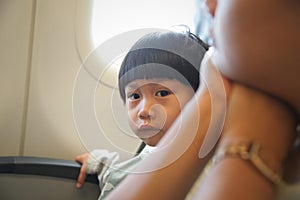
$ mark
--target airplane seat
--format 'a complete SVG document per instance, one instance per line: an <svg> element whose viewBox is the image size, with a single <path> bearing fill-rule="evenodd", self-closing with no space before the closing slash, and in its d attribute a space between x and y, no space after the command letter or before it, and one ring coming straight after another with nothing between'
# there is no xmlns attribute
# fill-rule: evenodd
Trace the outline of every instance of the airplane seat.
<svg viewBox="0 0 300 200"><path fill-rule="evenodd" d="M47 158L19 156L11 156L7 157L0 157L0 199L6 199L13 200L17 199L32 200L38 199L53 200L67 200L98 199L100 192L98 184L98 180L96 175L88 175L88 176L84 185L80 190L75 187L77 178L81 165L73 161L57 159Z"/></svg>

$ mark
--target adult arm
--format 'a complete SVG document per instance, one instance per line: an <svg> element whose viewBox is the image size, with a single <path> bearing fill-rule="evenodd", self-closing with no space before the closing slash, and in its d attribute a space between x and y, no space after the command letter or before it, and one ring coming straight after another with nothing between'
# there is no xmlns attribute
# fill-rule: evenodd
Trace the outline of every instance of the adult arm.
<svg viewBox="0 0 300 200"><path fill-rule="evenodd" d="M214 17L213 29L215 45L217 50L217 53L214 59L221 72L228 78L261 90L278 97L290 104L295 109L300 113L300 83L299 74L300 58L299 54L300 50L300 42L299 38L300 32L300 2L297 0L262 0L225 0L227 1L217 1L217 8L212 9L215 4L208 4L211 6L209 10ZM215 1L217 0L205 0L208 1Z"/></svg>
<svg viewBox="0 0 300 200"><path fill-rule="evenodd" d="M261 146L259 153L260 157L271 170L279 174L282 170L283 164L294 140L296 129L296 122L295 117L290 108L277 99L263 93L241 85L233 85L231 97L228 107L225 125L220 142L217 148L225 149L227 145L255 141L259 142ZM195 199L206 199L213 200L222 199L226 200L237 199L250 200L254 199L259 200L269 200L274 199L276 189L276 185L265 176L248 160L244 160L238 157L232 157L228 156L223 159L213 166L207 174L199 188L198 192Z"/></svg>

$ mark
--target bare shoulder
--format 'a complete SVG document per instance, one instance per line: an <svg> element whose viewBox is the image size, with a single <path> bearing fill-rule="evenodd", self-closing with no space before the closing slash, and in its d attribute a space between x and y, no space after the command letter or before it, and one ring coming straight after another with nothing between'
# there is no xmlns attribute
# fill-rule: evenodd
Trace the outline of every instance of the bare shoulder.
<svg viewBox="0 0 300 200"><path fill-rule="evenodd" d="M246 0L242 1L236 0L230 0L226 1L219 1L214 30L216 45L219 50L220 54L216 60L217 64L224 75L230 78L267 92L282 99L290 104L300 113L300 80L299 76L300 72L300 41L299 37L300 33L300 1L296 0L288 0L284 1L280 0Z"/></svg>

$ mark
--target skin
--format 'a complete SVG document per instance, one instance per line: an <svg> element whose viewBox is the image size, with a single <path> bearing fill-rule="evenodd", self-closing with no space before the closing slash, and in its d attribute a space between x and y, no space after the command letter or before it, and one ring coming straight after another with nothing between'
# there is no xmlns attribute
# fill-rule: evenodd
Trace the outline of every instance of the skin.
<svg viewBox="0 0 300 200"><path fill-rule="evenodd" d="M226 0L220 1L217 8L217 2L207 0L208 10L214 18L213 34L215 47L217 52L213 57L214 62L223 75L235 81L231 89L231 95L228 103L226 120L222 136L217 148L223 148L228 144L244 141L258 140L262 144L263 148L260 153L270 168L276 172L281 170L293 143L295 136L296 119L294 113L300 114L299 75L300 56L299 58L300 44L298 38L300 31L299 1L288 0L290 1L269 0L265 1L254 0ZM226 159L212 169L199 188L195 199L273 199L276 191L274 185L254 169L250 164L239 159ZM194 171L195 175L202 166L205 160L200 161L192 160L191 157L197 157L193 150L201 146L201 140L205 130L205 125L200 125L196 138L200 138L198 142L193 143L180 159L162 170L149 174L137 176L130 176L111 195L111 199L117 199L118 195L125 194L124 188L132 182L139 180L141 187L135 188L127 195L122 198L127 199L183 199L188 190L184 185L189 185L194 178L193 174L189 176L185 173L178 174L178 169L184 165L184 169ZM209 115L210 110L200 109L202 104L205 100L205 95L196 95L196 99L198 96L200 111ZM193 114L193 110L188 105L187 112L183 112L183 118L186 117L185 113ZM159 184L168 186L163 190L154 186ZM169 148L169 156L176 146ZM239 85L235 83L243 83L244 85ZM205 89L199 92L205 93Z"/></svg>
<svg viewBox="0 0 300 200"><path fill-rule="evenodd" d="M151 146L156 146L179 114L186 103L191 99L194 94L194 90L189 86L174 79L137 79L126 85L125 90L126 97L125 102L130 126L134 133L139 137L147 144ZM76 157L75 160L83 164L82 165L77 181L76 187L81 188L86 178L86 168L89 152Z"/></svg>
<svg viewBox="0 0 300 200"><path fill-rule="evenodd" d="M215 69L207 69L201 67L202 75L211 79L201 82L200 87L192 99L188 102L178 118L183 119L185 123L176 120L172 125L166 134L161 140L157 146L157 153L153 152L136 168L140 171L147 169L158 169L145 173L129 174L106 199L126 199L130 200L139 199L184 199L192 185L198 177L211 155L201 159L198 156L200 147L202 143L209 125L211 117L211 100L209 91L205 83L214 83ZM221 87L225 86L227 93L229 93L229 82L224 79L224 83ZM212 91L221 91L217 88L221 85L213 84L211 86ZM165 161L175 157L177 158L167 165ZM192 143L189 142L191 134L193 138ZM127 187L134 183L134 187ZM199 125L197 119L201 119ZM174 133L178 134L174 138Z"/></svg>
<svg viewBox="0 0 300 200"><path fill-rule="evenodd" d="M129 118L129 124L134 133L139 137L147 144L151 146L156 146L165 133L169 128L180 112L185 104L189 101L194 94L193 90L190 86L183 84L177 80L155 79L141 79L130 82L125 88L126 100L126 107Z"/></svg>
<svg viewBox="0 0 300 200"><path fill-rule="evenodd" d="M143 199L184 199L193 184L215 151L213 150L205 158L199 159L198 154L210 123L211 111L211 94L207 87L206 83L212 83L216 75L216 70L209 65L204 61L201 68L202 75L206 82L201 82L201 86L193 98L185 107L179 116L186 120L179 129L179 124L175 122L158 145L158 154L151 154L136 168L139 170L151 168L155 168L160 169L151 172L138 174L131 174L109 195L107 199ZM262 153L266 162L275 170L279 170L282 161L287 153L293 137L293 133L287 136L281 133L292 133L295 127L295 123L294 116L286 105L274 98L261 92L241 85L233 84L223 77L223 83L225 87L228 103L226 113L227 113L223 132L219 143L216 148L243 140L257 140L261 142L264 147ZM265 178L257 173L252 166L238 159L226 159L213 169L210 174L198 191L196 199L272 199L275 191L273 185ZM190 133L195 125L195 119L200 113L200 120L195 137L192 143L186 148L185 144L187 133ZM163 162L173 155L179 149L184 150L183 154L170 164L161 168ZM165 146L172 138L172 134L177 131L178 135L172 141L171 145ZM220 91L214 83L210 91ZM134 182L134 187L127 187L133 184ZM239 176L244 173L246 176ZM277 145L281 146L278 150ZM277 123L280 119L281 123Z"/></svg>
<svg viewBox="0 0 300 200"><path fill-rule="evenodd" d="M299 115L300 111L300 83L299 74L300 58L299 54L300 50L300 42L299 38L300 32L300 2L296 0L288 0L284 1L276 0L268 0L264 1L256 0L223 0L216 2L216 0L206 0L206 4L211 14L214 18L213 35L217 52L214 60L221 72L227 77L231 79L261 90L277 97L289 104Z"/></svg>
<svg viewBox="0 0 300 200"><path fill-rule="evenodd" d="M286 1L238 1L232 0L226 1L205 0L207 10L213 17L215 22L212 30L216 48L218 52L214 58L215 62L223 73L230 78L261 90L277 98L287 104L295 114L299 124L300 102L300 79L298 78L299 72L300 58L299 54L300 50L300 40L298 39L300 32L300 6L299 1L290 0ZM294 167L296 163L300 163L300 157L299 148L296 147L291 149L286 162L285 170L283 173L286 180L292 182L298 182L300 178L294 178L300 176L300 170ZM251 11L255 8L255 12ZM246 36L249 40L245 39ZM241 12L243 17L241 18Z"/></svg>
<svg viewBox="0 0 300 200"><path fill-rule="evenodd" d="M261 154L270 168L278 172L283 166L282 164L291 148L295 135L295 129L296 121L294 113L299 114L300 109L298 67L300 63L299 58L300 46L298 38L299 34L299 1L291 0L284 1L274 0L261 1L257 0L221 0L212 14L215 15L214 34L217 52L213 59L219 70L227 77L235 81L231 87L226 110L226 119L221 138L216 148L221 148L227 145L244 140L259 140L263 147ZM131 174L109 195L108 199L184 199L190 188L201 172L213 152L204 159L198 159L198 153L209 125L211 113L211 104L209 90L202 83L202 87L187 105L180 115L186 121L170 145L165 148L158 154L152 154L138 166L140 170L150 165L155 168L161 166L161 162L171 156L182 144L186 135L195 123L192 119L199 111L201 120L194 140L177 160L168 166L150 173L138 174ZM257 172L250 163L237 159L226 159L213 168L200 187L195 199L262 199L266 200L275 198L275 187L266 178ZM158 145L159 151L171 137L172 133L178 129L178 124L175 122ZM204 73L204 77L208 80L212 77ZM203 65L200 70L204 70L209 66ZM224 78L224 84L229 83ZM237 85L241 82L245 85Z"/></svg>
<svg viewBox="0 0 300 200"><path fill-rule="evenodd" d="M267 165L275 172L278 173L283 169L282 162L283 164L293 142L296 123L294 116L288 106L268 95L241 85L233 85L232 90L232 95L229 102L225 124L220 141L217 148L224 148L229 144L239 143L241 141L259 141L262 147L259 154ZM194 199L207 199L211 200L224 199L247 199L245 200L259 199L263 200L274 199L276 191L276 187L265 177L258 172L251 163L234 157L228 157L219 162L218 164L212 167L198 189L197 193Z"/></svg>
<svg viewBox="0 0 300 200"><path fill-rule="evenodd" d="M234 80L255 88L261 91L249 90L239 85L235 86L228 110L227 122L230 126L225 126L219 149L236 141L247 141L255 139L261 142L263 148L260 153L265 161L272 170L278 173L284 169L284 179L291 183L299 182L299 170L292 165L300 162L299 150L291 150L295 137L296 115L299 115L300 92L299 87L300 83L298 78L300 61L299 57L300 43L298 39L300 28L299 2L293 1L242 1L232 0L215 2L217 1L207 0L206 4L210 13L214 18L213 35L217 52L213 58L220 71L226 76ZM273 199L276 192L274 185L264 177L253 170L249 164L237 159L227 159L211 170L210 174L203 182L199 189L195 199ZM246 122L250 120L256 121L254 129ZM219 181L215 187L210 187L218 177ZM257 112L263 121L259 122L253 118L258 117ZM282 111L285 106L286 112ZM224 179L219 178L222 174ZM266 114L270 116L262 117Z"/></svg>

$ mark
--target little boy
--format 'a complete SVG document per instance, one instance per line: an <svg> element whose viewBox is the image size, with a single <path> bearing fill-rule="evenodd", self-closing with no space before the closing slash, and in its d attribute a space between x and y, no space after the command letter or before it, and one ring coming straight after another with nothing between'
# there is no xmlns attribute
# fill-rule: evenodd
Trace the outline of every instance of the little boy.
<svg viewBox="0 0 300 200"><path fill-rule="evenodd" d="M119 89L120 95L126 106L130 127L137 136L142 139L146 146L140 154L124 162L117 163L119 159L117 153L104 150L95 150L90 153L77 156L76 160L83 164L78 179L77 188L81 187L87 174L93 174L97 173L99 181L101 192L99 199L103 199L119 183L123 180L126 176L143 158L150 151L152 147L156 146L183 108L186 103L192 98L199 85L199 70L202 59L208 48L200 39L189 31L185 33L167 31L165 32L156 32L145 35L136 42L124 58L119 73Z"/></svg>

